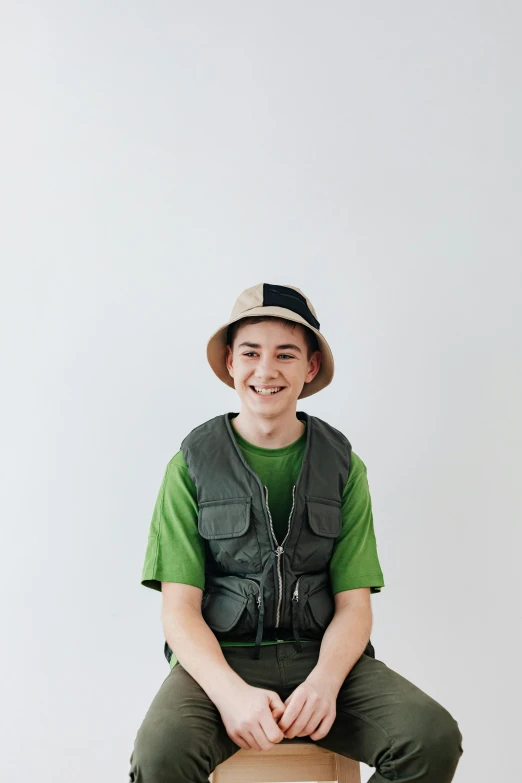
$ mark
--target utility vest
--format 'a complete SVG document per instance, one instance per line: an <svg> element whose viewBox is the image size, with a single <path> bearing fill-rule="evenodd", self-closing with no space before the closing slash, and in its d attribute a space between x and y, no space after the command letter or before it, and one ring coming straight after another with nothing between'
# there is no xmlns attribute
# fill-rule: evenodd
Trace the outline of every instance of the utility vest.
<svg viewBox="0 0 522 783"><path fill-rule="evenodd" d="M341 531L342 520L341 505L342 495L350 470L351 444L343 434L319 418L297 410L296 417L306 423L306 444L301 469L293 491L293 503L284 540L277 541L272 523L267 489L245 460L235 438L230 420L238 413L228 413L215 417L192 430L182 442L181 450L197 492L199 534L205 539L205 587L201 604L202 615L218 640L255 642L253 658L259 659L262 640L294 640L298 650L302 650L301 639L321 639L334 614L335 605L330 583L329 566L335 542ZM376 657L370 639L363 653ZM169 663L173 652L165 641L164 652Z"/></svg>

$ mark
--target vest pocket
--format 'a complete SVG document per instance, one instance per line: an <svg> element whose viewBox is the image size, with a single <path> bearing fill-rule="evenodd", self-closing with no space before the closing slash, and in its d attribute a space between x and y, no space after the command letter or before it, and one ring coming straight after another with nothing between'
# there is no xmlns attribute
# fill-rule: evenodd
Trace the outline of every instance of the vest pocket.
<svg viewBox="0 0 522 783"><path fill-rule="evenodd" d="M238 537L245 534L250 524L251 508L251 497L243 497L230 499L199 502L198 530L205 539L215 540Z"/></svg>
<svg viewBox="0 0 522 783"><path fill-rule="evenodd" d="M261 570L261 561L259 545L255 531L255 526L251 524L252 514L252 495L221 500L204 501L199 503L198 524L198 530L200 534L206 541L207 555L216 562L220 570L226 573L233 574L248 572L256 572Z"/></svg>
<svg viewBox="0 0 522 783"><path fill-rule="evenodd" d="M331 591L327 588L323 587L309 593L307 603L305 606L305 612L307 606L312 619L312 624L324 631L333 618L335 611L335 605Z"/></svg>
<svg viewBox="0 0 522 783"><path fill-rule="evenodd" d="M338 501L312 497L308 496L306 500L308 516L308 521L311 528L316 535L329 538L334 538L338 537L341 531L342 516L341 511L341 505Z"/></svg>
<svg viewBox="0 0 522 783"><path fill-rule="evenodd" d="M205 620L211 629L218 632L223 633L229 632L238 624L247 604L247 598L238 596L222 589L214 588L210 588L205 599L202 603L202 613Z"/></svg>
<svg viewBox="0 0 522 783"><path fill-rule="evenodd" d="M335 603L331 589L329 576L327 572L316 574L304 574L299 577L294 588L292 603L292 609L295 614L294 619L303 638L322 638L324 631L331 621L335 612Z"/></svg>
<svg viewBox="0 0 522 783"><path fill-rule="evenodd" d="M292 570L297 571L320 571L325 568L332 556L335 540L341 533L342 520L341 501L334 499L329 499L311 496L306 496L306 509L299 536L294 549L292 560Z"/></svg>
<svg viewBox="0 0 522 783"><path fill-rule="evenodd" d="M254 580L229 576L213 576L209 585L205 590L201 608L203 617L209 626L215 633L218 639L224 639L245 640L240 638L246 635L253 637L256 631L259 612L258 602L259 598L259 586Z"/></svg>

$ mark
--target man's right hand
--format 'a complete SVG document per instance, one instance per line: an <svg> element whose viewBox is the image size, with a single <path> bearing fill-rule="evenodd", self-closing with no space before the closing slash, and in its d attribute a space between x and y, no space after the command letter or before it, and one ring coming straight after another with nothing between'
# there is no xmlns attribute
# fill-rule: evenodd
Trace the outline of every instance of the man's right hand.
<svg viewBox="0 0 522 783"><path fill-rule="evenodd" d="M284 713L286 708L278 694L270 690L254 687L245 683L239 690L235 687L229 695L222 697L216 703L229 737L244 750L269 750L283 739L284 735L277 723Z"/></svg>

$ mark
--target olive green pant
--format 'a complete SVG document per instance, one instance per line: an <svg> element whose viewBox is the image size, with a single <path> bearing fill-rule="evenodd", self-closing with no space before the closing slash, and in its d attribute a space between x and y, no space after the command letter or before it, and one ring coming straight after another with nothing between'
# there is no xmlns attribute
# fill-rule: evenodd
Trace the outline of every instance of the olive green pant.
<svg viewBox="0 0 522 783"><path fill-rule="evenodd" d="M447 783L452 780L462 752L462 736L456 721L443 706L381 661L363 653L346 678L338 694L336 718L327 735L315 744L377 768L368 783L383 783L387 781L414 781L418 783ZM218 710L200 686L178 662L163 682L138 730L130 760L130 780L134 783L206 783L213 769L241 748L228 737ZM320 641L303 643L302 652L298 652L293 644L262 646L260 660L253 660L251 647L224 647L223 653L230 666L250 685L276 691L283 701L304 681L317 662L320 646ZM308 736L292 740L284 738L282 742L313 742Z"/></svg>

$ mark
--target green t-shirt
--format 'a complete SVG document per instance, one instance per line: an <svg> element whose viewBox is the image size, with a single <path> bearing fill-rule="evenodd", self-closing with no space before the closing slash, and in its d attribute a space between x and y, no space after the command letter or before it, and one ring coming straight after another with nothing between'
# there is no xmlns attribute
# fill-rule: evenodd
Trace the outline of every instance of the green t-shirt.
<svg viewBox="0 0 522 783"><path fill-rule="evenodd" d="M161 591L161 581L183 583L205 589L205 543L198 530L198 509L196 488L190 476L182 452L178 451L168 463L153 512L141 581L142 585ZM336 540L330 564L330 579L333 593L369 586L371 593L378 593L384 584L378 556L366 467L362 460L352 450L350 472L342 496L342 531ZM281 542L286 534L292 505L292 488L298 478L306 445L306 431L293 443L282 448L266 449L249 443L232 427L235 437L246 461L268 489L268 501L277 540ZM254 643L222 641L221 646L254 645ZM173 653L170 663L172 669L177 659ZM262 644L289 643L263 640Z"/></svg>

